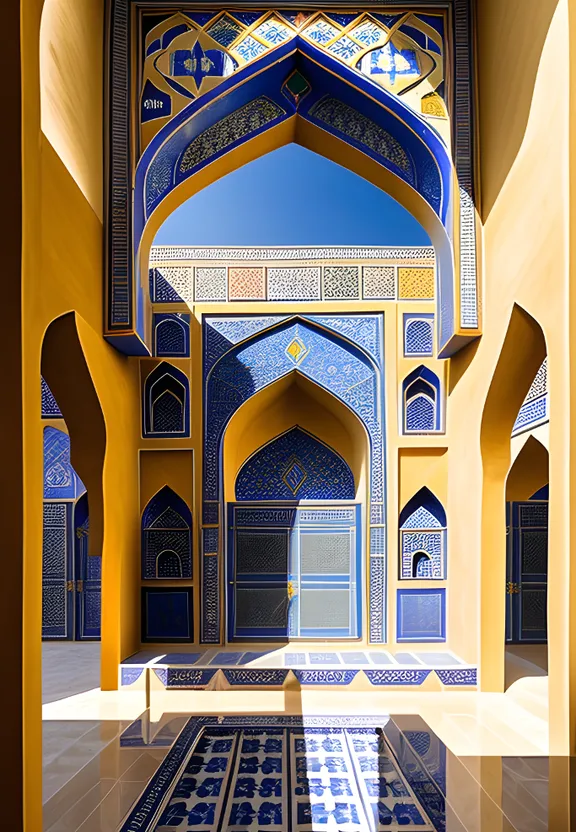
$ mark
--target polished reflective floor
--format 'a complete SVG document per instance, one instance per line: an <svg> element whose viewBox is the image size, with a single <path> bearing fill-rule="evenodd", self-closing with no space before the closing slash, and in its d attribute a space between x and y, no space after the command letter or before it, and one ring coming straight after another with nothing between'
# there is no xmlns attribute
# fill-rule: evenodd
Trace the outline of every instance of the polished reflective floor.
<svg viewBox="0 0 576 832"><path fill-rule="evenodd" d="M571 759L547 757L547 678L538 675L515 679L506 694L481 694L473 692L348 692L344 690L312 691L194 691L160 690L146 691L102 692L97 688L82 691L71 678L69 692L60 670L63 698L44 704L44 829L53 832L167 832L171 830L295 830L299 832L397 829L446 830L450 832L563 832L576 827L570 820Z"/></svg>

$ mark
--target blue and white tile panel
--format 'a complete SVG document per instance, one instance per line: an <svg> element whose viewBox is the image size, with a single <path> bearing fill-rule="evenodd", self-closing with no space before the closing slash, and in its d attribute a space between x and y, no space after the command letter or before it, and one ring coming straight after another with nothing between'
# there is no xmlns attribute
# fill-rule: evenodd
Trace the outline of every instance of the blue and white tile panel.
<svg viewBox="0 0 576 832"><path fill-rule="evenodd" d="M347 686L356 679L369 682L373 686L421 685L434 672L443 686L472 687L477 686L477 669L466 664L451 653L440 652L392 654L368 649L355 651L314 652L310 651L259 653L248 651L221 651L212 648L204 653L181 653L159 654L150 658L150 653L136 654L121 666L120 674L122 687L134 685L139 688L144 685L144 670L149 669L164 687L171 689L188 689L212 687L217 682L224 682L231 687L255 687L278 688L294 677L303 686Z"/></svg>

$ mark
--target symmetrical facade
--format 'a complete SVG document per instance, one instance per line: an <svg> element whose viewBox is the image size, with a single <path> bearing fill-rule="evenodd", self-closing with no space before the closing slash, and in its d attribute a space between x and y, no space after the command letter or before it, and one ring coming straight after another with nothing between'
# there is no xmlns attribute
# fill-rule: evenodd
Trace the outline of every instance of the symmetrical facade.
<svg viewBox="0 0 576 832"><path fill-rule="evenodd" d="M392 3L284 8L138 0L46 0L5 11L6 72L22 67L4 135L9 210L4 220L7 318L0 333L10 389L1 412L7 459L0 470L6 546L0 624L7 637L5 658L24 681L6 687L7 738L17 760L4 775L15 828L40 828L42 568L51 573L44 624L56 636L69 628L67 582L79 579L67 566L80 540L78 561L101 565L102 688L117 689L119 664L147 645L192 644L195 653L233 653L241 663L267 629L267 644L329 639L340 667L318 668L306 650L289 683L361 678L340 658L357 646L368 657L363 674L386 685L463 686L503 692L507 609L513 640L548 639L550 747L554 757L573 755L576 723L573 478L574 460L573 263L573 118L574 0L543 0L528 16L523 0L422 0L414 6ZM428 231L430 250L154 249L155 232L181 203L229 172L293 140L358 174L400 201ZM153 683L224 677L230 685L246 682L246 667L157 667ZM250 592L278 594L262 621L251 618ZM317 616L317 593L340 593L334 618ZM441 650L462 662L461 668L431 667L419 658ZM61 436L47 433L46 497L43 476L44 428L69 435L73 477ZM256 568L263 537L274 571ZM276 682L287 665L265 670ZM559 814L556 827L569 828L569 814ZM400 666L407 652L415 664Z"/></svg>

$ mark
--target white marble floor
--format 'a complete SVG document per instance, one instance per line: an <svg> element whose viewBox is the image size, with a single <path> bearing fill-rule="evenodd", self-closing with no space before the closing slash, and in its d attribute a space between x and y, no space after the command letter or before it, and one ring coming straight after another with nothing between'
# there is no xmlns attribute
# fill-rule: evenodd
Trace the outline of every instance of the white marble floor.
<svg viewBox="0 0 576 832"><path fill-rule="evenodd" d="M42 678L43 704L58 700L100 687L100 642L44 642L42 646Z"/></svg>

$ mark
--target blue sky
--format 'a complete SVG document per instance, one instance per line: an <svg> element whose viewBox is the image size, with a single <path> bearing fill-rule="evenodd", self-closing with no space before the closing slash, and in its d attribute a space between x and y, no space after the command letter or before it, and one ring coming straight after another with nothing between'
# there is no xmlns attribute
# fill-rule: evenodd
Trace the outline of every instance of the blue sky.
<svg viewBox="0 0 576 832"><path fill-rule="evenodd" d="M165 222L156 235L155 244L172 245L430 245L428 235L415 219L388 195L354 173L298 145L292 144L274 151L222 178L193 197L177 209Z"/></svg>

